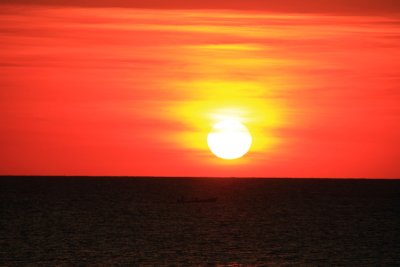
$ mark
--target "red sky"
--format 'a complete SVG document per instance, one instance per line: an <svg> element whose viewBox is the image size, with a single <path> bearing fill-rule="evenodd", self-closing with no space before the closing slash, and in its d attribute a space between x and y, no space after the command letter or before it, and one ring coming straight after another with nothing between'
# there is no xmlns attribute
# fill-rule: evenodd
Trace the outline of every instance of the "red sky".
<svg viewBox="0 0 400 267"><path fill-rule="evenodd" d="M241 0L219 1L211 0L171 0L167 1L163 0L149 0L145 1L139 0L116 0L112 1L106 0L0 0L0 3L8 4L35 5L76 6L99 7L123 7L140 8L163 9L221 9L256 10L288 12L327 13L367 14L398 14L400 11L400 2L397 0L336 0L335 1L329 0L249 0L245 1Z"/></svg>
<svg viewBox="0 0 400 267"><path fill-rule="evenodd" d="M139 2L132 1L130 6L116 4L112 7L87 1L84 7L60 1L50 6L50 1L39 1L40 5L26 5L29 1L17 0L18 5L11 5L6 1L0 1L0 174L63 175L127 175L277 177L339 177L400 178L400 28L397 1L371 1L362 6L360 1L337 1L333 4L316 5L314 1L304 1L300 7L299 1L269 2L272 8L266 8L266 1L251 1L252 6L226 6L191 0L184 5L172 2L168 7L153 0L147 9L138 9ZM253 147L244 158L228 162L214 157L207 148L206 137L215 122L223 116L238 117L247 125L253 136Z"/></svg>

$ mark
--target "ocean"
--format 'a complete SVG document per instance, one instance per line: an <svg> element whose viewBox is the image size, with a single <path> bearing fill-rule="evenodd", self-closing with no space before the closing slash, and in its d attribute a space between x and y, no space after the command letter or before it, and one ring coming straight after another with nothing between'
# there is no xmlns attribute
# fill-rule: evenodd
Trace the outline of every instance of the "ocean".
<svg viewBox="0 0 400 267"><path fill-rule="evenodd" d="M0 266L400 266L400 180L279 179L188 178L71 177L0 177ZM201 201L217 197L216 201Z"/></svg>

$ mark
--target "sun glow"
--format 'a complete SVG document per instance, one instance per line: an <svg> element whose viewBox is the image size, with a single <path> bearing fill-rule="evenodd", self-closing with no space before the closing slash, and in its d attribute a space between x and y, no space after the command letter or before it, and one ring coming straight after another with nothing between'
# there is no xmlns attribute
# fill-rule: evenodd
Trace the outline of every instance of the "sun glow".
<svg viewBox="0 0 400 267"><path fill-rule="evenodd" d="M208 145L212 153L218 157L223 159L230 160L239 158L246 154L249 150L251 146L252 140L251 134L246 127L238 121L233 119L226 119L215 124L212 130L208 135L207 140Z"/></svg>

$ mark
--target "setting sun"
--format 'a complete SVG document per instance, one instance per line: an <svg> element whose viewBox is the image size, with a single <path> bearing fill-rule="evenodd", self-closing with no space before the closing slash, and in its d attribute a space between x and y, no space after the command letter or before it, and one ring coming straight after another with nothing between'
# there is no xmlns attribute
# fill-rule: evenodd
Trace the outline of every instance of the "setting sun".
<svg viewBox="0 0 400 267"><path fill-rule="evenodd" d="M247 153L251 147L252 139L251 135L247 128L242 124L238 121L233 119L228 119L219 122L215 124L212 130L208 135L207 141L210 149L213 154L220 158L228 160L236 159L241 157Z"/></svg>

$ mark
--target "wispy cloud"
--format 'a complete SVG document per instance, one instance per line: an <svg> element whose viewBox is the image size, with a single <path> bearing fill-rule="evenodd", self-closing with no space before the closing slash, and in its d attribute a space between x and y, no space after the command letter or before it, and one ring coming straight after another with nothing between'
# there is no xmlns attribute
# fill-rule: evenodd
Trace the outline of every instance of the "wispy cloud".
<svg viewBox="0 0 400 267"><path fill-rule="evenodd" d="M399 14L400 8L400 3L396 0L338 0L334 1L328 0L271 0L267 1L261 0L253 0L247 1L237 0L225 1L203 0L188 0L184 1L176 0L167 1L161 0L149 0L145 1L133 0L132 1L118 0L111 1L105 0L2 0L2 4L31 5L71 6L74 7L113 7L136 8L161 9L222 9L268 11L279 12L302 13L349 14Z"/></svg>

